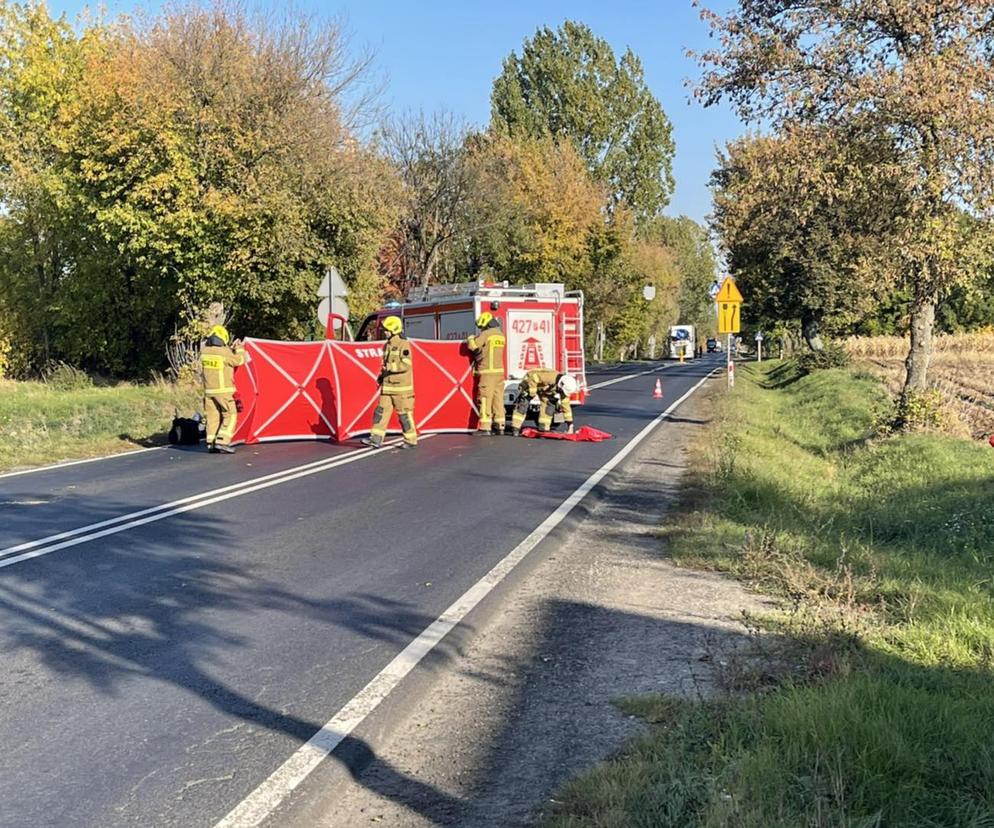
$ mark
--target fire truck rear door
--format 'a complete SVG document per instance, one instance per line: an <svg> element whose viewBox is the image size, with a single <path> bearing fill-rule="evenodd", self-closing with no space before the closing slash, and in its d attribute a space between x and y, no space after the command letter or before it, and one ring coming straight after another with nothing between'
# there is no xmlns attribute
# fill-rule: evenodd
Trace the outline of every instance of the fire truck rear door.
<svg viewBox="0 0 994 828"><path fill-rule="evenodd" d="M507 348L506 355L509 378L520 378L529 370L535 368L551 368L559 371L559 362L556 351L554 309L507 309Z"/></svg>

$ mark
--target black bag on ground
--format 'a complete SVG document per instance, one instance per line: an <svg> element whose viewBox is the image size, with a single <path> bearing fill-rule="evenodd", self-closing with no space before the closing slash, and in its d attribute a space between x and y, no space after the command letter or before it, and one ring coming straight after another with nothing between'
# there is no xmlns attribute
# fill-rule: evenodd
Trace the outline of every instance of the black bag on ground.
<svg viewBox="0 0 994 828"><path fill-rule="evenodd" d="M168 434L168 439L170 444L179 445L198 445L201 439L200 435L199 424L196 420L188 418L175 417Z"/></svg>

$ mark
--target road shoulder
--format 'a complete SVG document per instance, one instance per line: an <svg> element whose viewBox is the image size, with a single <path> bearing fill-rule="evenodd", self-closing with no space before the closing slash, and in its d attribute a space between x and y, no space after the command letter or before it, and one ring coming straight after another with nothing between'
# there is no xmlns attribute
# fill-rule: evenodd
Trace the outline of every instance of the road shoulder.
<svg viewBox="0 0 994 828"><path fill-rule="evenodd" d="M367 768L327 798L316 824L330 827L382 822L393 826L529 824L559 785L617 750L642 725L617 711L615 699L656 692L694 698L707 697L714 688L713 661L746 639L738 619L743 611L762 608L762 600L722 576L679 568L666 560L657 529L681 483L686 445L706 424L707 400L696 394L637 450L587 517L504 598L503 608L472 639L413 707Z"/></svg>

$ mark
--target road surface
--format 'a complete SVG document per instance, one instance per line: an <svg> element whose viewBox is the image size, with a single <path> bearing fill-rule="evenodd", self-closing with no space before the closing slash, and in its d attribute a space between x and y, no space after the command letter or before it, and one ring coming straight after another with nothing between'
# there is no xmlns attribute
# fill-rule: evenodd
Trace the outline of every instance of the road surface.
<svg viewBox="0 0 994 828"><path fill-rule="evenodd" d="M233 458L173 448L0 478L0 826L214 826L250 795L450 606L667 407L721 362L711 357L685 365L668 364L662 372L665 399L651 398L656 375L646 362L591 370L592 396L575 418L617 435L602 444L447 435L426 438L415 452L359 449L356 443L269 444L241 449ZM447 637L430 652L419 669L440 669L454 646ZM344 747L363 745L361 727ZM412 692L406 680L393 693Z"/></svg>

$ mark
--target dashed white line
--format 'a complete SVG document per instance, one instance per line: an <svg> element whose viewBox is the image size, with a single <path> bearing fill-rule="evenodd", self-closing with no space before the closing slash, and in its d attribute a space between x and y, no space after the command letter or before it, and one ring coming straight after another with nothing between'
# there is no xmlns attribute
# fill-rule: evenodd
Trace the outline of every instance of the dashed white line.
<svg viewBox="0 0 994 828"><path fill-rule="evenodd" d="M665 365L659 365L652 368L639 372L618 377L588 386L588 391L606 387L616 383L646 375L647 374L663 370L668 366Z"/></svg>

